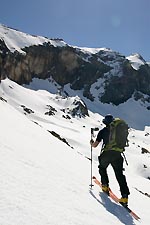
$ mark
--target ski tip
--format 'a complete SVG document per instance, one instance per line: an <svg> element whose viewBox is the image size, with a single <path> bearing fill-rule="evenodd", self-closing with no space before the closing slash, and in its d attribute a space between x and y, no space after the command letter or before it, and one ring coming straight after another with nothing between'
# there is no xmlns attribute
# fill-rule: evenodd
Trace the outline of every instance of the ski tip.
<svg viewBox="0 0 150 225"><path fill-rule="evenodd" d="M142 219L132 211L130 213L136 220L140 221Z"/></svg>

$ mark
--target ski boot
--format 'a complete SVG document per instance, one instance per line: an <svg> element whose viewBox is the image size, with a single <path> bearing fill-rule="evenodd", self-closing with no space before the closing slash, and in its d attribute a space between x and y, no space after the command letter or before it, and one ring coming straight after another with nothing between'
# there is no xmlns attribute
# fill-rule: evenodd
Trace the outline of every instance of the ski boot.
<svg viewBox="0 0 150 225"><path fill-rule="evenodd" d="M127 196L122 196L119 200L119 202L122 206L127 207L128 207L128 196L126 195Z"/></svg>
<svg viewBox="0 0 150 225"><path fill-rule="evenodd" d="M107 185L102 185L102 191L106 193L108 196L109 194L109 186Z"/></svg>

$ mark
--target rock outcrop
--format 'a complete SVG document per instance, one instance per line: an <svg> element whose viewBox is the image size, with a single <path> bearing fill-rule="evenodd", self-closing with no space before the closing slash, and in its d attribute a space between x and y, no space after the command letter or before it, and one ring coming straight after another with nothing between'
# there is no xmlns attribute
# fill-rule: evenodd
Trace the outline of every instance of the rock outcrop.
<svg viewBox="0 0 150 225"><path fill-rule="evenodd" d="M102 84L96 86L99 100L104 103L113 103L115 106L126 101L133 96L136 100L140 100L144 102L150 103L150 66L143 59L139 57L142 63L137 70L132 66L132 62L127 58L119 53L108 49L98 49L94 52L91 52L87 49L72 47L66 44L62 46L58 44L56 47L53 43L53 41L58 43L63 41L59 40L43 39L47 40L41 44L32 45L21 48L21 52L13 48L14 51L7 46L3 38L1 36L0 43L0 79L7 77L19 84L29 84L32 80L34 78L46 79L51 77L56 82L63 88L66 84L70 84L71 89L76 90L83 90L83 96L93 101L96 97L91 91L92 85L98 82ZM148 105L146 109L150 110L150 105ZM7 33L10 28L5 28ZM16 35L24 35L18 32Z"/></svg>

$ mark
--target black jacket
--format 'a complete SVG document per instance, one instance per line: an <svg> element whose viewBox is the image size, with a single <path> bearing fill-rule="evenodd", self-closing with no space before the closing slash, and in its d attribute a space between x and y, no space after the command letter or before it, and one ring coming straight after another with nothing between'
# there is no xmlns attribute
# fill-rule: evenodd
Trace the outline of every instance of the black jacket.
<svg viewBox="0 0 150 225"><path fill-rule="evenodd" d="M103 147L104 147L108 144L109 140L109 128L107 127L105 127L101 130L100 130L97 136L96 141L100 142L103 141Z"/></svg>

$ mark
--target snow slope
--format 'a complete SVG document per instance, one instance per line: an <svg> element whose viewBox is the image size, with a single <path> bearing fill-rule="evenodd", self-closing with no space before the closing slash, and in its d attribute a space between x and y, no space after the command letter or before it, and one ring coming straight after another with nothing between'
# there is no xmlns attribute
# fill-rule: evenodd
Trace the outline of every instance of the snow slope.
<svg viewBox="0 0 150 225"><path fill-rule="evenodd" d="M138 54L134 54L126 58L131 62L132 67L136 70L137 70L141 67L140 66L145 64L146 63L142 57Z"/></svg>
<svg viewBox="0 0 150 225"><path fill-rule="evenodd" d="M140 192L150 194L150 180L147 178L150 177L150 154L141 154L141 147L145 148L149 150L150 142L150 127L146 127L144 131L131 129L129 138L130 144L126 151L126 156L129 164L128 168L125 164L125 172L130 190L131 194L129 200L129 205L141 218L140 222L134 220L123 208L112 201L99 191L98 187L95 185L91 191L89 187L90 181L90 156L90 148L89 144L91 127L102 127L101 121L103 116L89 112L90 117L82 118L77 117L69 119L65 119L66 114L60 109L71 108L75 97L66 99L54 94L51 94L46 91L35 91L24 88L5 78L0 85L0 119L1 123L0 144L0 225L7 225L88 225L103 224L108 225L113 224L117 225L122 224L131 225L138 224L149 225L149 219L150 198ZM118 186L111 167L108 169L110 180L110 186L118 196L120 195ZM93 150L93 174L99 177L97 169L97 156L99 155L100 147ZM48 105L52 106L56 110L52 116L45 115L48 109ZM68 145L51 134L50 131L54 131L67 141ZM27 113L26 109L32 110Z"/></svg>
<svg viewBox="0 0 150 225"><path fill-rule="evenodd" d="M133 97L124 103L120 104L121 105L116 106L112 104L104 104L99 101L98 97L100 93L100 91L103 91L103 84L102 86L103 81L102 79L98 79L98 81L91 86L91 91L92 95L96 97L92 103L90 100L83 96L83 90L73 90L70 88L70 84L65 85L63 91L68 93L72 97L77 95L78 96L85 102L89 110L95 113L99 112L98 113L104 116L107 114L111 113L112 114L116 117L120 117L124 119L128 122L129 126L134 128L137 129L144 130L146 126L150 126L150 120L148 120L149 116L149 111L146 107L150 106L149 105L148 103L144 103L140 100L136 101ZM49 91L51 93L56 94L58 91L59 85L55 82L48 79L44 80L38 79L39 78L34 78L32 82L28 85L23 85L26 87L31 89L32 90L37 90L41 89ZM95 87L97 86L101 87L98 89Z"/></svg>
<svg viewBox="0 0 150 225"><path fill-rule="evenodd" d="M40 36L36 36L30 35L20 31L16 30L15 30L12 28L8 28L8 27L1 24L0 25L0 39L4 40L8 49L12 52L16 51L16 50L21 53L25 54L25 53L22 49L22 48L27 47L34 45L41 45L48 42L52 44L55 47L59 46L62 47L67 45L64 41L60 40L52 40L45 37Z"/></svg>

